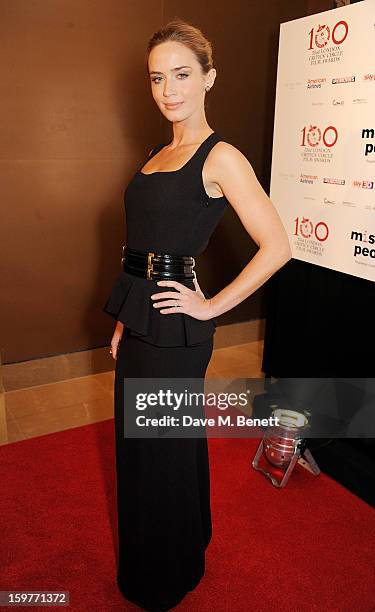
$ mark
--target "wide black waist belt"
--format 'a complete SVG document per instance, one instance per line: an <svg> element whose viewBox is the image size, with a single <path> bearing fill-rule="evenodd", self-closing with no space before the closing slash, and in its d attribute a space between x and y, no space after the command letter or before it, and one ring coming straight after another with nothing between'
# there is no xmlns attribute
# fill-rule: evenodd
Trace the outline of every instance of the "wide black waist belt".
<svg viewBox="0 0 375 612"><path fill-rule="evenodd" d="M122 264L125 272L150 280L184 280L193 279L195 275L194 267L195 263L194 257L190 256L180 256L163 253L139 251L128 247L124 245L122 248Z"/></svg>

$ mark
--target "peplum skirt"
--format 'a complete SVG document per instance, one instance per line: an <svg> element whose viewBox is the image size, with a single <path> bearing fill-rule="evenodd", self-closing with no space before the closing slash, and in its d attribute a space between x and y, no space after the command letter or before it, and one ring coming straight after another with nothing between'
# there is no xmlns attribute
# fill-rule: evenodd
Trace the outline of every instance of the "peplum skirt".
<svg viewBox="0 0 375 612"><path fill-rule="evenodd" d="M158 346L191 346L203 342L214 335L217 325L216 319L202 321L183 313L171 313L164 315L153 307L153 303L150 296L154 293L175 290L167 286L158 286L156 280L149 280L134 276L123 271L118 277L115 282L110 295L103 308L104 312L123 323L136 336L140 337L145 342ZM195 291L195 286L191 280L187 280L182 283L189 288ZM207 291L202 289L206 298L210 297Z"/></svg>

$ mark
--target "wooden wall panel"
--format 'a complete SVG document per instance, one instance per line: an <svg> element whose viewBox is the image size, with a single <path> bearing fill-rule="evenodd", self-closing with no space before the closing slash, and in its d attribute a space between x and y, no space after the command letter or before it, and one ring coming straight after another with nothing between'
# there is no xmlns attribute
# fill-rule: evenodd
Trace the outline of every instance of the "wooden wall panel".
<svg viewBox="0 0 375 612"><path fill-rule="evenodd" d="M124 240L123 193L127 183L152 145L169 140L171 126L166 124L152 100L144 63L145 44L155 30L175 16L185 18L201 28L213 42L218 77L209 98L208 119L210 124L249 158L265 190L269 189L279 23L307 14L307 0L261 2L245 0L230 3L219 0L205 2L148 0L144 2L117 0L100 1L45 0L1 0L0 36L2 43L1 63L0 176L2 188L2 221L0 225L1 275L0 349L3 364L104 346L109 343L114 323L101 309L120 268L120 247ZM255 247L233 211L229 209L198 265L198 274L209 290L215 292L233 279L252 256ZM219 319L221 324L262 318L264 313L263 289Z"/></svg>

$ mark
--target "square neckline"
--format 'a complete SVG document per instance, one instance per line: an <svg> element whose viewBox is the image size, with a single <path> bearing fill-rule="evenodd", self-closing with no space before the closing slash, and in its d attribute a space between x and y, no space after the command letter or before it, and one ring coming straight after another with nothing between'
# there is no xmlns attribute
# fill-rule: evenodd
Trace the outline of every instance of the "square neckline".
<svg viewBox="0 0 375 612"><path fill-rule="evenodd" d="M210 138L215 134L214 130L206 139L204 139L192 156L188 159L182 167L176 170L164 171L155 171L150 173L146 173L142 172L142 167L137 173L143 176L151 176L157 174L170 174L179 172L183 170L193 159L197 154L203 145ZM172 143L169 143L160 148L157 152L158 153L163 149L171 144Z"/></svg>

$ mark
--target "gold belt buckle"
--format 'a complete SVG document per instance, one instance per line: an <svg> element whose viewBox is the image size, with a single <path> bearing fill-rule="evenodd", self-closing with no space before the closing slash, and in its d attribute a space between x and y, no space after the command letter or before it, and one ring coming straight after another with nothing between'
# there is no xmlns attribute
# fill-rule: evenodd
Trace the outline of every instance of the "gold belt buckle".
<svg viewBox="0 0 375 612"><path fill-rule="evenodd" d="M155 254L152 252L148 252L147 272L147 278L148 280L152 280L152 276L151 275L153 271L153 267L152 256L153 258Z"/></svg>

